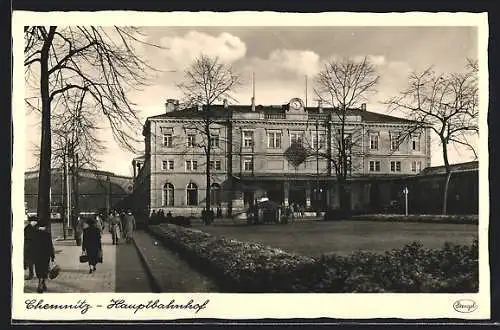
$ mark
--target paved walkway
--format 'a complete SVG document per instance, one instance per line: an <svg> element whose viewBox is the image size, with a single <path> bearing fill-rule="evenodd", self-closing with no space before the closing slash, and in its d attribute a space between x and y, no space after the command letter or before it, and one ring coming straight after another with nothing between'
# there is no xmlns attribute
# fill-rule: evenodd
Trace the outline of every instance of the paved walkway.
<svg viewBox="0 0 500 330"><path fill-rule="evenodd" d="M112 244L111 234L107 233L103 233L102 241L103 255L103 263L97 265L97 271L91 274L88 273L89 269L88 264L79 262L79 257L81 253L81 246L77 246L74 240L70 240L62 241L54 240L55 256L56 263L61 267L61 272L57 278L53 280L47 280L47 293L54 292L60 293L75 292L83 293L92 292L115 292L116 276L116 246ZM25 292L36 292L38 281L36 278L31 280L25 280Z"/></svg>

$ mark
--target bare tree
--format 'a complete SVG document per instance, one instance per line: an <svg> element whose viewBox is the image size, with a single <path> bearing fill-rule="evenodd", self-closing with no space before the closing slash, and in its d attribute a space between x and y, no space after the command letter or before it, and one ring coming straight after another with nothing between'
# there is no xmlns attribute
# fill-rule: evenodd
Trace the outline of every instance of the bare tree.
<svg viewBox="0 0 500 330"><path fill-rule="evenodd" d="M315 86L314 91L320 102L333 108L330 118L335 124L337 131L330 134L334 139L328 138L327 152L321 154L335 170L339 192L339 201L341 210L346 211L350 208L347 187L348 183L347 179L352 169L353 146L364 137L350 128L351 110L360 106L362 102L366 100L368 94L376 92L375 88L379 81L380 77L375 67L367 57L359 61L349 58L338 60L329 60L315 78ZM313 154L319 154L315 150Z"/></svg>
<svg viewBox="0 0 500 330"><path fill-rule="evenodd" d="M408 87L401 92L399 96L390 99L386 103L390 109L402 111L409 118L416 122L406 134L406 138L411 134L428 126L438 137L441 147L446 176L443 191L443 198L442 213L447 214L447 199L449 182L451 177L451 168L449 160L448 149L450 144L463 145L477 158L477 153L469 138L479 135L478 122L479 111L478 102L478 66L476 61L468 60L464 72L445 74L436 74L431 67L420 73L410 73Z"/></svg>
<svg viewBox="0 0 500 330"><path fill-rule="evenodd" d="M112 130L114 138L122 147L134 150L135 133L141 125L127 92L145 85L148 77L147 73L151 68L140 56L136 46L152 45L143 40L143 36L137 28L129 27L112 27L114 28L71 26L66 27L48 26L28 26L24 28L25 34L25 73L27 85L32 84L38 89L41 102L41 125L40 164L38 199L38 216L42 222L49 223L49 200L51 153L52 140L51 120L53 113L53 102L60 103L62 109L67 105L69 93L76 91L84 92L84 102L97 113L106 118ZM28 106L35 108L30 102Z"/></svg>
<svg viewBox="0 0 500 330"><path fill-rule="evenodd" d="M232 94L241 84L240 75L236 73L230 65L222 63L217 57L213 58L203 54L194 60L192 64L185 70L183 81L177 85L183 94L183 102L185 106L200 106L200 113L199 120L194 120L189 124L189 128L198 131L201 135L201 140L196 142L195 147L201 148L205 156L206 172L206 195L205 202L207 211L211 209L210 200L211 178L211 170L210 166L212 149L218 144L211 135L211 128L215 122L221 123L221 118L214 115L212 107L215 103L221 103L225 101L223 100L236 102Z"/></svg>

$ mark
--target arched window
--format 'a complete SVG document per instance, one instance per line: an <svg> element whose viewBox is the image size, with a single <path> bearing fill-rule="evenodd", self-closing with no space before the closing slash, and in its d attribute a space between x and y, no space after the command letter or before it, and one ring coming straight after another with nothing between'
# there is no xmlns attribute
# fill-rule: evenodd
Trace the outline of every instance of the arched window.
<svg viewBox="0 0 500 330"><path fill-rule="evenodd" d="M198 203L198 188L196 184L192 182L191 182L187 185L186 189L187 195L187 205L192 206L196 206Z"/></svg>
<svg viewBox="0 0 500 330"><path fill-rule="evenodd" d="M219 184L215 183L214 182L211 186L210 197L211 195L211 205L215 205L216 206L220 204L221 202L221 188Z"/></svg>
<svg viewBox="0 0 500 330"><path fill-rule="evenodd" d="M166 206L174 206L174 187L171 183L167 183L164 185L163 194L163 204Z"/></svg>

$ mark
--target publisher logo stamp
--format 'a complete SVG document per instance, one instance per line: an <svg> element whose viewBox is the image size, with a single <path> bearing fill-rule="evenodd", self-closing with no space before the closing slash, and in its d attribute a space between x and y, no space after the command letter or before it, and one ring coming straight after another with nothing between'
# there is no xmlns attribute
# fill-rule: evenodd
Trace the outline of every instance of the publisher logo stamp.
<svg viewBox="0 0 500 330"><path fill-rule="evenodd" d="M462 313L470 313L474 311L478 308L478 306L475 301L474 301L470 299L461 299L459 300L458 300L453 303L453 307L457 312Z"/></svg>

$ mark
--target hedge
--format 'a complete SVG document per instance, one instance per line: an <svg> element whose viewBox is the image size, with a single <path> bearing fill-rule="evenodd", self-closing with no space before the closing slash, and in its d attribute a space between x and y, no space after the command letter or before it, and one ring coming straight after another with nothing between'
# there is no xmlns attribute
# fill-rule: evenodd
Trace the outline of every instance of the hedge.
<svg viewBox="0 0 500 330"><path fill-rule="evenodd" d="M478 292L478 257L477 240L470 245L445 244L442 249L426 249L418 242L410 243L400 249L395 249L382 254L359 252L343 257L334 254L313 258L287 252L260 244L217 237L201 231L168 224L149 227L149 231L170 249L176 251L201 272L212 278L223 291L245 293L289 293L322 292L326 293L369 292L457 292Z"/></svg>
<svg viewBox="0 0 500 330"><path fill-rule="evenodd" d="M478 215L410 215L406 216L401 214L367 214L365 215L355 215L351 216L349 220L377 221L384 221L405 222L428 223L444 223L467 224L478 224Z"/></svg>

